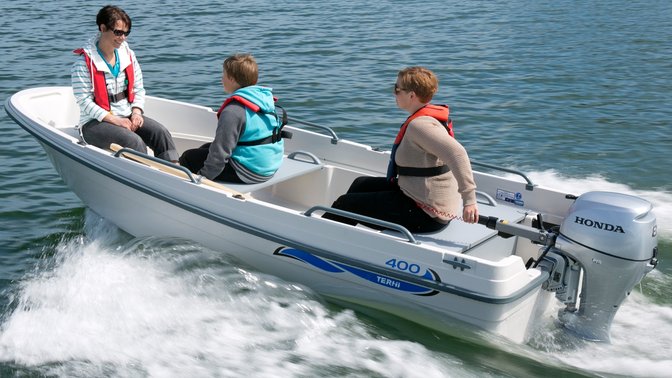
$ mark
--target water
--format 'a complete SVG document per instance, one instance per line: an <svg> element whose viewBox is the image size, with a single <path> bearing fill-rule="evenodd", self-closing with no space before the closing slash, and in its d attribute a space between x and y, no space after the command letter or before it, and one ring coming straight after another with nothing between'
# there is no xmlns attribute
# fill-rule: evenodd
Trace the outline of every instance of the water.
<svg viewBox="0 0 672 378"><path fill-rule="evenodd" d="M380 313L363 313L328 302L304 287L256 272L188 240L134 239L85 209L59 179L38 143L0 111L3 147L0 151L0 376L218 376L478 377L527 376L668 376L672 366L672 170L672 138L668 132L672 115L672 2L609 0L597 3L569 1L440 1L410 2L248 1L243 5L229 2L171 1L120 2L134 20L130 42L141 61L149 94L216 107L224 100L220 80L222 59L233 52L253 52L261 66L261 82L272 87L291 116L331 126L343 137L388 149L404 114L395 107L391 90L398 70L409 65L425 65L436 71L442 83L436 100L450 103L457 136L475 160L524 170L535 182L577 194L590 190L611 190L643 196L654 204L659 223L660 265L627 300L613 322L611 345L581 342L568 337L549 320L526 345L513 345L489 335L447 336ZM23 88L46 85L69 85L70 51L80 46L94 29L97 6L84 1L37 3L20 0L0 4L0 100Z"/></svg>

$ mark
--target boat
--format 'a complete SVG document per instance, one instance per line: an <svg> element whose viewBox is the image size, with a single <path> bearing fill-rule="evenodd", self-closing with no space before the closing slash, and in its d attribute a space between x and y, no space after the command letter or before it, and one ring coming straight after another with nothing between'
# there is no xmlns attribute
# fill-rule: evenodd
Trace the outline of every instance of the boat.
<svg viewBox="0 0 672 378"><path fill-rule="evenodd" d="M250 185L215 182L191 173L178 165L155 158L150 151L139 152L117 146L101 149L85 143L76 128L79 112L71 87L41 87L20 90L4 102L7 114L39 142L65 183L89 209L136 237L161 236L187 238L232 256L254 269L308 287L328 300L392 314L449 335L463 325L519 343L527 342L540 322L557 311L558 326L585 339L609 342L612 319L632 289L657 263L657 226L652 204L644 199L616 192L594 191L576 195L535 184L522 172L472 160L477 185L480 217L476 225L454 219L444 230L416 235L399 225L331 208L332 201L347 190L354 178L363 175L383 176L391 153L339 138L332 128L291 117L285 129L293 134L286 142L282 166L270 181ZM169 128L180 152L213 140L217 114L209 107L149 96L144 112ZM351 226L321 217L327 211L379 227Z"/></svg>

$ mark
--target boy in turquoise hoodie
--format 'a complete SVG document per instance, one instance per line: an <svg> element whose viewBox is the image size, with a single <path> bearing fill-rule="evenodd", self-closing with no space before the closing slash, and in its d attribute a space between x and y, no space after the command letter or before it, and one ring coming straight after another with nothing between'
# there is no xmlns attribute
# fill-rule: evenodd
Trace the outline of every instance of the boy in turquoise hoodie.
<svg viewBox="0 0 672 378"><path fill-rule="evenodd" d="M266 181L272 177L281 164L284 151L284 143L280 135L280 121L277 115L271 88L257 85L258 75L258 66L251 54L237 54L227 58L223 64L222 82L225 92L232 94L218 110L218 124L213 141L198 148L185 151L180 158L180 164L192 171L209 179L237 183L258 183Z"/></svg>

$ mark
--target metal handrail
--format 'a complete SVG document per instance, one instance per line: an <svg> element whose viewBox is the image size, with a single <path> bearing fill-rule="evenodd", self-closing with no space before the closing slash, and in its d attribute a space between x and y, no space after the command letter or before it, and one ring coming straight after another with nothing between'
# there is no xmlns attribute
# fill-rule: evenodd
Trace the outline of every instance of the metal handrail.
<svg viewBox="0 0 672 378"><path fill-rule="evenodd" d="M337 144L339 139L335 132L330 127L324 126L310 122L299 119L292 117L288 117L288 121L292 122L324 130L328 132L332 137L331 142L333 144Z"/></svg>
<svg viewBox="0 0 672 378"><path fill-rule="evenodd" d="M184 172L191 182L195 184L200 184L200 179L195 178L191 171L189 171L186 167L158 158L154 156L143 153L126 147L125 147L113 153L115 157L120 157L124 153L135 155L144 159L150 160L156 163L167 166L174 169Z"/></svg>
<svg viewBox="0 0 672 378"><path fill-rule="evenodd" d="M497 204L493 197L486 193L485 192L476 190L476 192L475 192L477 197L480 196L487 200L488 201L487 204L496 208Z"/></svg>
<svg viewBox="0 0 672 378"><path fill-rule="evenodd" d="M312 160L311 164L321 165L322 163L318 157L312 153L307 151L303 151L299 150L301 151L295 151L289 154L286 158L299 161L304 161L302 160L296 159L297 154L298 155L304 155L308 157Z"/></svg>
<svg viewBox="0 0 672 378"><path fill-rule="evenodd" d="M403 234L408 240L410 242L414 244L420 244L414 237L408 229L398 224L389 222L342 210L329 207L317 205L312 207L303 214L310 217L314 211L322 211L330 213L363 222L378 225L388 229L397 231Z"/></svg>
<svg viewBox="0 0 672 378"><path fill-rule="evenodd" d="M538 186L532 182L525 174L519 171L503 167L492 165L471 160L471 164L497 170L515 174L521 176L527 182L526 187L525 185L526 190L533 191L535 186Z"/></svg>

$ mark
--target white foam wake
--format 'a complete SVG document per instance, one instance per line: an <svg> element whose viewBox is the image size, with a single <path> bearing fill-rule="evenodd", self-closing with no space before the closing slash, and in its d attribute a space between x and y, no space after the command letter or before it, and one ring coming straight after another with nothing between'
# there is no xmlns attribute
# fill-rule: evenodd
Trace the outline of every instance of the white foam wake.
<svg viewBox="0 0 672 378"><path fill-rule="evenodd" d="M101 229L99 239L89 242L74 241L60 245L48 267L37 270L16 288L11 311L7 313L0 327L0 361L26 366L52 376L188 376L257 377L342 375L365 376L416 376L420 371L424 377L479 376L478 372L462 367L459 359L434 353L418 343L374 337L351 310L330 310L313 294L301 287L233 265L222 255L189 242L160 239L131 239L121 246L112 242L118 235Z"/></svg>
<svg viewBox="0 0 672 378"><path fill-rule="evenodd" d="M555 354L558 358L567 364L591 371L637 377L669 377L672 370L672 360L670 356L670 350L672 346L672 307L657 304L634 291L618 312L611 329L611 343L586 343L578 350Z"/></svg>

